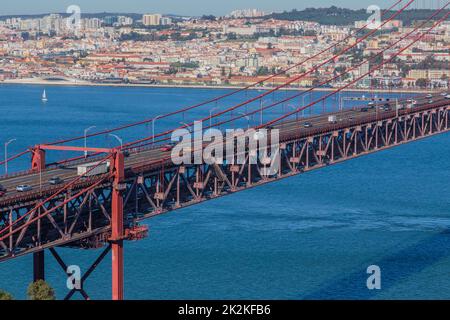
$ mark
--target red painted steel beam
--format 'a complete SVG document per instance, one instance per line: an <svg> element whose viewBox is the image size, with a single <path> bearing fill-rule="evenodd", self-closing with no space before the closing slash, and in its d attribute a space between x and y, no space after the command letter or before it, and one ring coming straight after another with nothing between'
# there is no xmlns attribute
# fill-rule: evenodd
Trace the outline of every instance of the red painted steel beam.
<svg viewBox="0 0 450 320"><path fill-rule="evenodd" d="M40 280L45 280L45 270L44 251L40 251L33 254L33 282ZM32 165L32 170L36 170L40 171L45 169L45 151L38 147L32 150L32 160L31 167Z"/></svg>
<svg viewBox="0 0 450 320"><path fill-rule="evenodd" d="M110 239L112 252L112 300L123 300L123 280L124 276L123 263L123 240L124 236L123 217L123 197L122 197L124 178L124 154L120 151L115 154L113 163L114 173L114 182L112 190L112 202L111 225L112 234Z"/></svg>
<svg viewBox="0 0 450 320"><path fill-rule="evenodd" d="M102 148L93 148L89 147L85 148L84 147L66 146L43 145L42 145L41 145L37 148L44 150L50 150L67 151L71 151L82 152L86 151L91 152L108 153L112 153L112 149Z"/></svg>
<svg viewBox="0 0 450 320"><path fill-rule="evenodd" d="M37 171L41 170L45 170L45 165L46 161L45 156L45 152L42 148L38 147L35 148L31 150L32 154L32 159L31 164L32 170L37 170Z"/></svg>

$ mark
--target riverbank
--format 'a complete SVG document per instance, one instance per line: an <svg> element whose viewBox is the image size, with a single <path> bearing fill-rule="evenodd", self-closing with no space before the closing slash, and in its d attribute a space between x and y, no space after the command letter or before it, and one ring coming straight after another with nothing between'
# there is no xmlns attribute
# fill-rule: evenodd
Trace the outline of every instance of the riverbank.
<svg viewBox="0 0 450 320"><path fill-rule="evenodd" d="M80 80L65 81L36 79L17 79L0 81L0 84L20 84L46 86L88 86L111 87L133 87L156 88L173 88L208 89L238 90L244 88L244 86L218 85L203 85L199 84L193 85L153 84L136 84L114 83L97 83ZM392 89L394 90L382 89L370 90L362 88L348 88L348 89L341 90L345 92L362 92L366 93L369 91L380 93L404 93L421 94L439 91L443 90L430 90L415 88L417 89ZM275 87L261 86L258 87L252 87L248 90L270 90ZM315 88L314 91L327 92L335 91L337 88ZM307 90L312 88L305 87L300 88L287 88L283 90L291 91Z"/></svg>

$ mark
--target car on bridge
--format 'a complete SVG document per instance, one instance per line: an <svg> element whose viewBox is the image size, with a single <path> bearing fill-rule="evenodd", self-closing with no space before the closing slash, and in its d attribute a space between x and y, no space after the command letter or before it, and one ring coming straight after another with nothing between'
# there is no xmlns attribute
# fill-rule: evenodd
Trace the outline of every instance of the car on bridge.
<svg viewBox="0 0 450 320"><path fill-rule="evenodd" d="M303 126L305 127L303 128L311 128L313 126L312 123L308 122L305 122Z"/></svg>
<svg viewBox="0 0 450 320"><path fill-rule="evenodd" d="M52 185L59 185L63 183L65 181L59 177L53 177L49 180L49 184Z"/></svg>
<svg viewBox="0 0 450 320"><path fill-rule="evenodd" d="M4 186L0 184L0 197L4 196L6 194L7 190Z"/></svg>
<svg viewBox="0 0 450 320"><path fill-rule="evenodd" d="M391 109L391 107L389 103L384 104L382 107L380 107L381 110L386 111L390 111Z"/></svg>
<svg viewBox="0 0 450 320"><path fill-rule="evenodd" d="M166 144L161 147L160 150L164 152L168 152L172 150L176 145L175 141L170 143Z"/></svg>
<svg viewBox="0 0 450 320"><path fill-rule="evenodd" d="M21 192L27 192L32 190L32 187L28 185L20 185L16 187L16 191Z"/></svg>
<svg viewBox="0 0 450 320"><path fill-rule="evenodd" d="M445 96L446 99L450 99L450 94L448 94L446 95Z"/></svg>
<svg viewBox="0 0 450 320"><path fill-rule="evenodd" d="M107 173L109 169L110 164L109 161L105 161L107 162L96 162L92 163L82 164L77 167L77 172L78 176L82 176L82 178L86 178L90 177Z"/></svg>
<svg viewBox="0 0 450 320"><path fill-rule="evenodd" d="M328 121L329 123L333 123L333 124L337 123L337 116L335 115L331 115L329 116L328 117Z"/></svg>

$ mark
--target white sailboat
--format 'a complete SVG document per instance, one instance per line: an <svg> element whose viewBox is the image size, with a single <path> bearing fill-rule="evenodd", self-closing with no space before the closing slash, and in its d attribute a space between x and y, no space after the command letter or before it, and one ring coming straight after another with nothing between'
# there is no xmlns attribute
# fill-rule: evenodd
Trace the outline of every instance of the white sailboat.
<svg viewBox="0 0 450 320"><path fill-rule="evenodd" d="M48 100L46 93L46 92L45 88L42 95L42 102L47 102Z"/></svg>

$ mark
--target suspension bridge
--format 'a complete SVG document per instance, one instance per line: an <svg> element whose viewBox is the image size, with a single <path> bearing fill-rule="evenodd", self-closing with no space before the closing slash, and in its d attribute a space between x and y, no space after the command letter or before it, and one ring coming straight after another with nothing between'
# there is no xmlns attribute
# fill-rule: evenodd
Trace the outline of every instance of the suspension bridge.
<svg viewBox="0 0 450 320"><path fill-rule="evenodd" d="M265 163L251 164L250 148L246 145L243 164L233 160L210 164L174 164L168 143L173 132L178 129L190 129L192 122L128 142L116 148L76 146L81 140L155 123L153 118L82 136L36 145L0 163L4 165L21 157L30 156L30 170L15 172L0 177L0 183L4 189L0 198L0 262L29 254L33 254L33 280L45 279L44 252L49 251L66 273L67 266L57 251L58 247L93 249L104 249L81 279L81 285L111 251L112 285L112 299L123 300L123 242L144 239L148 234L148 228L139 224L142 220L289 177L446 132L450 130L450 96L445 92L434 92L407 99L374 99L370 102L349 108L336 107L333 112L322 112L305 118L304 111L318 108L343 91L351 89L357 83L396 58L434 30L449 17L448 2L378 53L311 88L299 91L285 89L327 65L376 34L381 28L410 7L415 0L396 2L383 13L383 21L377 29L366 31L367 25L354 31L347 37L279 73L300 69L313 58L324 57L323 62L291 78L282 85L274 87L236 104L227 106L198 120L209 124L205 129L233 126L234 121L261 115L261 122L252 129L278 130L280 139L277 171L269 175L263 174ZM276 117L269 112L308 94L356 70L364 64L370 64L369 70L346 84L335 88L310 103L296 103L293 108ZM171 119L194 110L218 105L230 97L270 82L277 75L272 75L258 83L228 92L224 95L162 115L158 117ZM80 156L48 163L48 153L63 151L86 153ZM89 296L82 286L67 293L67 300L77 292L88 300ZM265 97L282 92L282 98L267 105L263 103ZM219 120L225 114L231 118Z"/></svg>

